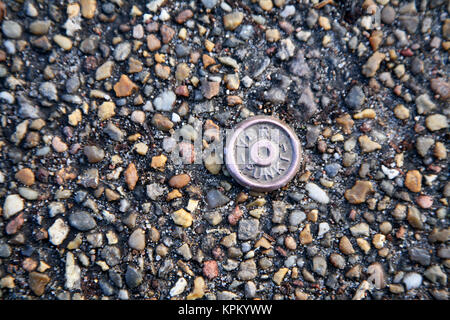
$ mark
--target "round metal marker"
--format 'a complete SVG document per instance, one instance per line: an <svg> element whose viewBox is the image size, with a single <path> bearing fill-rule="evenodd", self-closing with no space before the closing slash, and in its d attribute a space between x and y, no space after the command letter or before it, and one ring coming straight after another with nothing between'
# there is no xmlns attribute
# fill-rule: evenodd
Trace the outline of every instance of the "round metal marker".
<svg viewBox="0 0 450 320"><path fill-rule="evenodd" d="M297 136L293 130L280 120L270 116L254 116L239 123L227 140L225 150L225 160L227 168L232 177L240 184L253 190L264 192L271 191L282 187L288 183L295 175L299 169L302 159L302 152L300 143Z"/></svg>

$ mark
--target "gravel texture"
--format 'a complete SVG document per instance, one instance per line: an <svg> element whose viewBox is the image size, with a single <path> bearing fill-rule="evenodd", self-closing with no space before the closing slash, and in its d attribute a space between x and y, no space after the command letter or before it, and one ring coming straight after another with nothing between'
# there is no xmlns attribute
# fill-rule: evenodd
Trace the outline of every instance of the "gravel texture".
<svg viewBox="0 0 450 320"><path fill-rule="evenodd" d="M350 0L346 1L280 0L125 1L121 0L39 1L2 1L0 10L0 299L340 299L448 299L447 275L450 265L448 203L450 191L448 164L450 2L441 0ZM304 161L297 176L285 187L267 194L247 190L233 181L216 152L199 159L193 151L196 141L207 152L223 131L254 115L273 115L285 121L298 135L304 151ZM174 161L173 152L183 161Z"/></svg>

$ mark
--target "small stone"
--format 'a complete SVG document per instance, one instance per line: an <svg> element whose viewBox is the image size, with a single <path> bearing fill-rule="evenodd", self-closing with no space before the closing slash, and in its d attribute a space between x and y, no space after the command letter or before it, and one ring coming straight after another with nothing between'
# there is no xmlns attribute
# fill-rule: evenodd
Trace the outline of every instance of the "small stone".
<svg viewBox="0 0 450 320"><path fill-rule="evenodd" d="M224 81L226 85L227 89L231 90L235 90L239 89L240 82L238 74L226 74L224 77Z"/></svg>
<svg viewBox="0 0 450 320"><path fill-rule="evenodd" d="M215 208L223 206L228 203L231 199L226 196L220 191L216 189L212 189L207 192L206 197L206 201L210 209L215 209Z"/></svg>
<svg viewBox="0 0 450 320"><path fill-rule="evenodd" d="M329 30L331 29L331 25L329 19L327 17L319 16L318 21L319 25L325 30Z"/></svg>
<svg viewBox="0 0 450 320"><path fill-rule="evenodd" d="M166 25L162 25L160 29L160 31L162 38L162 42L165 44L169 43L171 41L175 34L176 33L175 30L170 27Z"/></svg>
<svg viewBox="0 0 450 320"><path fill-rule="evenodd" d="M189 175L187 174L179 174L179 175L172 176L168 182L169 186L170 186L173 188L175 188L180 189L184 187L189 183L191 179Z"/></svg>
<svg viewBox="0 0 450 320"><path fill-rule="evenodd" d="M203 275L210 280L214 279L214 278L218 277L219 273L219 269L218 266L217 261L213 260L208 260L203 263Z"/></svg>
<svg viewBox="0 0 450 320"><path fill-rule="evenodd" d="M145 233L142 229L138 228L139 229L134 230L132 234L130 236L128 240L128 244L131 248L136 250L141 251L145 249Z"/></svg>
<svg viewBox="0 0 450 320"><path fill-rule="evenodd" d="M112 75L113 70L115 65L114 61L107 61L99 67L97 68L95 76L96 81L99 81L110 78Z"/></svg>
<svg viewBox="0 0 450 320"><path fill-rule="evenodd" d="M54 36L53 39L57 45L64 49L64 50L69 51L72 47L72 42L70 38L58 34Z"/></svg>
<svg viewBox="0 0 450 320"><path fill-rule="evenodd" d="M97 225L93 217L88 213L84 211L76 211L78 212L74 212L69 215L69 222L71 226L81 231L87 231L92 229L96 227Z"/></svg>
<svg viewBox="0 0 450 320"><path fill-rule="evenodd" d="M424 136L420 136L419 138L418 136L416 143L416 147L417 153L423 157L427 157L426 156L431 148L435 142L433 138Z"/></svg>
<svg viewBox="0 0 450 320"><path fill-rule="evenodd" d="M127 59L131 52L131 43L129 42L122 42L117 45L114 50L114 59L117 61L124 61Z"/></svg>
<svg viewBox="0 0 450 320"><path fill-rule="evenodd" d="M35 180L35 176L32 170L28 168L26 168L19 170L15 175L15 179L16 179L22 183L27 186L30 186L34 184Z"/></svg>
<svg viewBox="0 0 450 320"><path fill-rule="evenodd" d="M433 199L431 196L421 195L416 198L416 202L421 208L428 209L432 207L433 203Z"/></svg>
<svg viewBox="0 0 450 320"><path fill-rule="evenodd" d="M353 125L354 125L354 122L349 114L345 114L341 116L337 118L336 117L336 122L342 129L345 134L351 134Z"/></svg>
<svg viewBox="0 0 450 320"><path fill-rule="evenodd" d="M231 31L235 29L242 23L244 16L245 15L241 12L234 12L232 13L226 14L223 18L223 20L224 26L226 30L231 30Z"/></svg>
<svg viewBox="0 0 450 320"><path fill-rule="evenodd" d="M128 166L124 173L124 175L125 181L129 189L130 190L134 190L134 189L139 178L136 167L135 167L134 163L131 162Z"/></svg>
<svg viewBox="0 0 450 320"><path fill-rule="evenodd" d="M267 29L265 34L267 42L275 42L279 41L280 37L281 37L280 32L278 29Z"/></svg>
<svg viewBox="0 0 450 320"><path fill-rule="evenodd" d="M410 114L410 112L408 108L407 108L402 104L398 104L394 109L394 113L397 118L401 120L405 120L409 118Z"/></svg>
<svg viewBox="0 0 450 320"><path fill-rule="evenodd" d="M405 186L412 192L416 192L416 193L421 191L422 176L420 172L417 170L411 170L407 172L405 180Z"/></svg>
<svg viewBox="0 0 450 320"><path fill-rule="evenodd" d="M422 283L422 276L419 274L415 272L408 272L403 278L403 283L405 284L406 288L406 290L415 289L420 287Z"/></svg>
<svg viewBox="0 0 450 320"><path fill-rule="evenodd" d="M273 277L272 279L274 283L280 286L285 276L289 270L288 268L281 268L276 272L275 272Z"/></svg>
<svg viewBox="0 0 450 320"><path fill-rule="evenodd" d="M355 251L349 239L345 236L343 236L340 240L339 244L339 248L341 252L347 255L350 255L355 253Z"/></svg>
<svg viewBox="0 0 450 320"><path fill-rule="evenodd" d="M117 141L123 141L125 133L117 127L114 123L110 122L108 122L108 123L104 129L104 131L112 140Z"/></svg>
<svg viewBox="0 0 450 320"><path fill-rule="evenodd" d="M416 229L420 229L419 230L423 229L423 225L422 216L420 212L416 207L412 206L411 205L408 209L407 221Z"/></svg>
<svg viewBox="0 0 450 320"><path fill-rule="evenodd" d="M32 272L29 274L28 283L31 289L35 295L40 296L44 294L47 284L51 281L50 277L45 274L36 272Z"/></svg>
<svg viewBox="0 0 450 320"><path fill-rule="evenodd" d="M436 103L432 102L428 94L421 94L423 95L418 96L415 101L418 115L419 114L427 114L437 108Z"/></svg>
<svg viewBox="0 0 450 320"><path fill-rule="evenodd" d="M81 122L82 118L82 114L80 109L75 109L68 117L68 121L70 125L75 127Z"/></svg>
<svg viewBox="0 0 450 320"><path fill-rule="evenodd" d="M160 49L161 47L161 41L153 34L151 34L147 36L147 46L150 51L155 51Z"/></svg>
<svg viewBox="0 0 450 320"><path fill-rule="evenodd" d="M165 165L167 161L167 157L163 154L160 154L162 155L152 157L151 166L154 169L158 170L162 172L165 170Z"/></svg>
<svg viewBox="0 0 450 320"><path fill-rule="evenodd" d="M376 73L379 68L381 63L385 58L386 57L384 53L381 53L377 51L372 55L362 67L362 74L366 76L367 77L371 77L375 76Z"/></svg>
<svg viewBox="0 0 450 320"><path fill-rule="evenodd" d="M91 19L94 17L96 9L97 9L97 1L95 0L82 0L80 1L81 7L81 12L83 17L87 19Z"/></svg>
<svg viewBox="0 0 450 320"><path fill-rule="evenodd" d="M55 151L59 153L62 153L68 150L68 148L67 144L62 141L60 137L56 136L52 139L52 146Z"/></svg>
<svg viewBox="0 0 450 320"><path fill-rule="evenodd" d="M205 79L203 81L202 79L201 90L203 95L206 99L210 99L218 95L220 88L220 82L210 81L209 81Z"/></svg>
<svg viewBox="0 0 450 320"><path fill-rule="evenodd" d="M304 245L311 243L312 243L313 239L310 228L310 224L306 224L306 225L300 233L299 238L301 244Z"/></svg>
<svg viewBox="0 0 450 320"><path fill-rule="evenodd" d="M318 256L314 256L312 260L312 268L315 273L321 276L325 276L327 271L327 264L326 259L321 256L317 255Z"/></svg>
<svg viewBox="0 0 450 320"><path fill-rule="evenodd" d="M176 101L176 96L174 92L170 90L166 90L161 93L154 99L153 104L157 111L171 111Z"/></svg>
<svg viewBox="0 0 450 320"><path fill-rule="evenodd" d="M97 115L100 119L102 121L107 120L111 118L116 114L115 111L115 103L110 101L105 101L107 102L103 102L98 108L98 111Z"/></svg>
<svg viewBox="0 0 450 320"><path fill-rule="evenodd" d="M430 265L431 261L431 257L427 250L423 248L415 247L408 249L410 260L416 262L417 262L424 266L426 266Z"/></svg>
<svg viewBox="0 0 450 320"><path fill-rule="evenodd" d="M255 240L259 233L259 220L251 218L249 219L243 219L239 221L238 232L238 236L239 240Z"/></svg>
<svg viewBox="0 0 450 320"><path fill-rule="evenodd" d="M152 120L152 124L158 129L162 131L168 131L173 128L174 125L172 121L171 121L166 117L159 113L157 113L153 116Z"/></svg>
<svg viewBox="0 0 450 320"><path fill-rule="evenodd" d="M193 300L200 299L204 296L205 292L204 293L206 285L204 279L201 277L196 277L194 280L193 290L192 291L186 298L188 300Z"/></svg>
<svg viewBox="0 0 450 320"><path fill-rule="evenodd" d="M352 188L347 190L344 195L347 200L348 201L353 204L360 204L365 202L368 194L373 192L376 190L374 190L371 182L369 181L357 180L355 184Z"/></svg>
<svg viewBox="0 0 450 320"><path fill-rule="evenodd" d="M425 123L426 127L431 131L437 131L448 127L447 117L445 115L439 114L433 114L435 115L431 115L426 118Z"/></svg>
<svg viewBox="0 0 450 320"><path fill-rule="evenodd" d="M327 204L330 200L328 196L325 191L320 188L320 187L313 183L310 183L306 184L305 189L307 191L310 198L320 203Z"/></svg>
<svg viewBox="0 0 450 320"><path fill-rule="evenodd" d="M450 99L450 83L443 78L436 78L430 80L430 86L434 93L438 95L439 95L440 99L445 101L449 99Z"/></svg>
<svg viewBox="0 0 450 320"><path fill-rule="evenodd" d="M69 233L70 229L69 227L63 219L59 218L58 218L48 230L49 238L50 241L53 245L58 246L64 241Z"/></svg>
<svg viewBox="0 0 450 320"><path fill-rule="evenodd" d="M376 114L374 110L372 109L365 109L353 115L353 118L358 120L359 119L374 119L376 116Z"/></svg>
<svg viewBox="0 0 450 320"><path fill-rule="evenodd" d="M51 22L48 20L37 20L35 21L34 21L30 24L29 29L30 32L35 35L46 35L48 32L51 25Z"/></svg>
<svg viewBox="0 0 450 320"><path fill-rule="evenodd" d="M179 225L185 228L187 228L191 226L193 221L193 218L191 214L185 210L183 209L179 209L172 214L172 218L175 224Z"/></svg>
<svg viewBox="0 0 450 320"><path fill-rule="evenodd" d="M22 198L17 194L12 194L7 196L4 202L3 207L3 215L4 219L8 219L11 217L24 209L24 202Z"/></svg>
<svg viewBox="0 0 450 320"><path fill-rule="evenodd" d="M396 13L394 8L388 5L384 7L381 12L381 21L386 24L391 24L395 21Z"/></svg>
<svg viewBox="0 0 450 320"><path fill-rule="evenodd" d="M246 281L254 279L258 274L258 272L255 261L253 259L249 259L240 263L240 268L238 273L237 274L237 279L242 280Z"/></svg>
<svg viewBox="0 0 450 320"><path fill-rule="evenodd" d="M359 137L358 140L359 143L363 153L369 153L374 151L379 150L382 148L381 145L376 142L372 141L367 135L363 135Z"/></svg>
<svg viewBox="0 0 450 320"><path fill-rule="evenodd" d="M353 86L349 92L345 99L346 104L350 107L354 109L359 109L363 104L365 100L365 95L363 91L361 86Z"/></svg>
<svg viewBox="0 0 450 320"><path fill-rule="evenodd" d="M136 84L131 81L127 75L122 74L119 80L114 86L114 90L117 97L125 97L129 96L135 91L139 89L139 88Z"/></svg>
<svg viewBox="0 0 450 320"><path fill-rule="evenodd" d="M384 242L385 244L386 239L385 235L381 234L375 234L372 239L372 244L373 244L375 248L380 249L384 247Z"/></svg>
<svg viewBox="0 0 450 320"><path fill-rule="evenodd" d="M444 286L446 286L447 282L447 276L438 265L435 265L430 267L424 272L424 276L432 282L436 284L439 283Z"/></svg>
<svg viewBox="0 0 450 320"><path fill-rule="evenodd" d="M143 279L142 272L137 269L128 265L127 270L125 274L125 281L127 285L130 289L132 289L136 288L142 283Z"/></svg>
<svg viewBox="0 0 450 320"><path fill-rule="evenodd" d="M18 23L16 21L8 20L4 20L2 24L2 31L4 35L8 38L15 39L19 39L22 35L22 26Z"/></svg>
<svg viewBox="0 0 450 320"><path fill-rule="evenodd" d="M447 159L447 152L445 144L441 142L436 142L433 154L438 160L442 160Z"/></svg>
<svg viewBox="0 0 450 320"><path fill-rule="evenodd" d="M155 75L161 79L165 80L169 78L171 73L171 70L169 66L163 65L159 63L158 62L155 66Z"/></svg>
<svg viewBox="0 0 450 320"><path fill-rule="evenodd" d="M83 151L85 156L87 157L89 163L97 163L103 160L105 156L105 154L104 150L96 146L86 146Z"/></svg>
<svg viewBox="0 0 450 320"><path fill-rule="evenodd" d="M193 17L194 14L193 14L192 10L188 9L186 9L177 14L175 20L178 24L182 24L186 22L188 20Z"/></svg>

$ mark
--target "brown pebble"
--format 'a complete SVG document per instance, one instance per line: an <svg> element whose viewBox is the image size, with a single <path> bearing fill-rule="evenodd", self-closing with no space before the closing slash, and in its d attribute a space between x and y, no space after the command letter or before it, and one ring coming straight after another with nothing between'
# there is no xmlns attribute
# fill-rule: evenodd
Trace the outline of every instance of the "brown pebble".
<svg viewBox="0 0 450 320"><path fill-rule="evenodd" d="M19 170L15 175L15 179L16 179L22 183L27 186L30 186L34 184L35 182L35 176L32 170L28 168L26 168Z"/></svg>
<svg viewBox="0 0 450 320"><path fill-rule="evenodd" d="M311 234L310 228L310 224L306 224L306 225L302 231L300 233L300 242L302 245L306 245L307 244L312 243L313 239L312 235Z"/></svg>
<svg viewBox="0 0 450 320"><path fill-rule="evenodd" d="M165 165L167 161L167 157L165 155L161 154L162 155L152 157L151 166L154 169L158 170L162 172L165 170Z"/></svg>
<svg viewBox="0 0 450 320"><path fill-rule="evenodd" d="M176 16L175 20L178 24L182 24L188 20L189 19L193 17L193 13L192 10L188 9L182 11Z"/></svg>
<svg viewBox="0 0 450 320"><path fill-rule="evenodd" d="M369 181L358 180L352 188L347 190L344 195L347 200L348 201L353 204L359 204L365 202L366 200L367 195L374 192L374 190L371 182Z"/></svg>
<svg viewBox="0 0 450 320"><path fill-rule="evenodd" d="M68 148L67 144L62 141L60 137L56 136L52 139L52 146L55 151L59 153L62 153L68 150Z"/></svg>
<svg viewBox="0 0 450 320"><path fill-rule="evenodd" d="M135 91L139 88L136 84L132 82L128 76L124 74L122 74L119 80L114 86L114 90L117 97L125 97L129 96Z"/></svg>
<svg viewBox="0 0 450 320"><path fill-rule="evenodd" d="M166 25L162 25L160 29L160 31L162 38L162 42L165 44L169 43L171 41L175 34L176 33L175 30L170 27Z"/></svg>
<svg viewBox="0 0 450 320"><path fill-rule="evenodd" d="M415 192L416 193L421 191L422 176L420 172L417 170L411 170L407 172L405 180L405 185L411 192Z"/></svg>
<svg viewBox="0 0 450 320"><path fill-rule="evenodd" d="M214 279L215 278L219 275L219 271L217 261L213 260L207 260L209 261L205 261L203 267L203 275L209 279L210 280Z"/></svg>
<svg viewBox="0 0 450 320"><path fill-rule="evenodd" d="M147 46L150 51L155 51L161 48L161 42L158 37L155 36L157 35L151 34L147 36Z"/></svg>
<svg viewBox="0 0 450 320"><path fill-rule="evenodd" d="M202 84L201 89L203 95L206 99L210 99L219 94L220 84L221 83L213 81L209 81L205 79L206 80L202 80Z"/></svg>
<svg viewBox="0 0 450 320"><path fill-rule="evenodd" d="M351 254L355 253L355 251L349 239L345 236L343 236L340 240L339 244L339 248L341 252L347 255L351 255Z"/></svg>
<svg viewBox="0 0 450 320"><path fill-rule="evenodd" d="M354 125L354 122L349 114L345 114L336 119L336 123L341 127L345 135L346 134L351 134L353 125Z"/></svg>
<svg viewBox="0 0 450 320"><path fill-rule="evenodd" d="M45 274L36 272L32 272L29 274L29 278L28 283L31 289L34 293L35 295L40 296L45 292L46 285L50 282L50 277Z"/></svg>
<svg viewBox="0 0 450 320"><path fill-rule="evenodd" d="M24 222L23 213L21 213L13 219L7 224L6 229L6 234L11 235L16 234L17 232L22 226Z"/></svg>
<svg viewBox="0 0 450 320"><path fill-rule="evenodd" d="M189 183L191 179L189 175L187 174L181 174L173 176L172 176L168 182L169 186L179 189L184 187Z"/></svg>
<svg viewBox="0 0 450 320"><path fill-rule="evenodd" d="M135 163L130 163L124 173L125 181L127 185L130 190L134 190L134 189L139 178L138 175L137 170L134 164Z"/></svg>
<svg viewBox="0 0 450 320"><path fill-rule="evenodd" d="M159 113L157 113L153 116L152 120L152 124L158 129L162 131L168 131L173 128L174 125L173 122L163 115Z"/></svg>
<svg viewBox="0 0 450 320"><path fill-rule="evenodd" d="M228 216L228 221L230 225L235 226L239 221L243 215L243 211L238 207L240 206L236 206L233 210L231 214L229 215Z"/></svg>

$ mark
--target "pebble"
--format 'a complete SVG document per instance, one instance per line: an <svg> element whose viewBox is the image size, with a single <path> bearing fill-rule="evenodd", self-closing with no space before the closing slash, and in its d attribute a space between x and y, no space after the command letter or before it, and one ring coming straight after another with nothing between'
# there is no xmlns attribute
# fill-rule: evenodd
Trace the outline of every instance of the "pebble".
<svg viewBox="0 0 450 320"><path fill-rule="evenodd" d="M152 157L151 166L154 169L158 170L162 172L165 170L165 166L167 161L167 157L163 154L160 154L162 155Z"/></svg>
<svg viewBox="0 0 450 320"><path fill-rule="evenodd" d="M431 115L426 118L425 123L426 127L431 131L436 131L447 128L448 126L447 116L440 114L433 114L435 115Z"/></svg>
<svg viewBox="0 0 450 320"><path fill-rule="evenodd" d="M341 252L347 255L351 255L355 253L355 251L349 239L345 236L342 236L339 242L339 248Z"/></svg>
<svg viewBox="0 0 450 320"><path fill-rule="evenodd" d="M19 39L22 35L22 31L23 33L22 27L18 22L10 20L4 20L2 24L2 31L4 35L8 38L15 39Z"/></svg>
<svg viewBox="0 0 450 320"><path fill-rule="evenodd" d="M176 100L176 96L174 92L170 90L166 90L161 93L154 99L153 104L157 111L171 111Z"/></svg>
<svg viewBox="0 0 450 320"><path fill-rule="evenodd" d="M129 56L131 52L131 43L129 42L122 42L115 47L114 52L114 59L117 61L122 61L126 60Z"/></svg>
<svg viewBox="0 0 450 320"><path fill-rule="evenodd" d="M54 42L63 49L67 51L72 49L72 43L71 39L62 35L61 35L58 34L53 37Z"/></svg>
<svg viewBox="0 0 450 320"><path fill-rule="evenodd" d="M242 23L244 16L245 15L241 12L236 11L236 12L231 13L224 15L223 20L224 26L226 30L234 30Z"/></svg>
<svg viewBox="0 0 450 320"><path fill-rule="evenodd" d="M194 283L193 287L192 292L187 295L186 300L193 300L200 299L204 296L205 292L205 289L206 285L204 280L203 277L199 276L194 279Z"/></svg>
<svg viewBox="0 0 450 320"><path fill-rule="evenodd" d="M358 138L358 140L359 144L363 153L368 153L373 152L382 148L380 144L376 142L371 140L367 135L363 135Z"/></svg>
<svg viewBox="0 0 450 320"><path fill-rule="evenodd" d="M51 280L49 276L45 274L37 272L31 272L28 277L28 283L30 287L30 288L36 296L42 296L44 293L47 285L50 281Z"/></svg>
<svg viewBox="0 0 450 320"><path fill-rule="evenodd" d="M238 239L241 240L255 240L259 233L259 220L251 218L249 219L242 219L239 221L238 230Z"/></svg>
<svg viewBox="0 0 450 320"><path fill-rule="evenodd" d="M66 238L69 233L70 229L69 227L63 219L59 218L52 224L52 225L48 230L49 237L50 241L53 245L57 246L61 245Z"/></svg>
<svg viewBox="0 0 450 320"><path fill-rule="evenodd" d="M171 121L166 117L159 113L157 113L153 116L152 120L152 124L159 130L164 131L168 131L173 128L174 125L172 121Z"/></svg>
<svg viewBox="0 0 450 320"><path fill-rule="evenodd" d="M206 201L208 205L209 208L212 209L223 206L228 203L231 199L229 198L220 191L216 189L212 189L207 192L206 197Z"/></svg>
<svg viewBox="0 0 450 320"><path fill-rule="evenodd" d="M421 265L426 266L430 265L431 259L431 257L427 250L422 248L415 247L408 249L410 259L415 262L419 262Z"/></svg>
<svg viewBox="0 0 450 320"><path fill-rule="evenodd" d="M184 187L189 183L191 179L189 175L187 174L180 174L171 177L168 182L169 186L170 186L173 188L175 188L180 189Z"/></svg>
<svg viewBox="0 0 450 320"><path fill-rule="evenodd" d="M127 270L125 274L125 281L128 287L131 289L137 288L142 282L143 280L143 276L140 270L137 269L129 265L128 264L127 269Z"/></svg>
<svg viewBox="0 0 450 320"><path fill-rule="evenodd" d="M6 197L6 198L3 205L3 215L4 219L8 219L21 211L25 208L23 199L17 194L11 194Z"/></svg>
<svg viewBox="0 0 450 320"><path fill-rule="evenodd" d="M375 76L376 73L380 66L381 62L385 59L386 55L377 51L372 55L362 67L362 74L369 78Z"/></svg>
<svg viewBox="0 0 450 320"><path fill-rule="evenodd" d="M348 201L353 204L360 204L365 202L368 194L373 192L375 191L370 181L358 180L357 180L352 188L347 190L344 195L347 200Z"/></svg>
<svg viewBox="0 0 450 320"><path fill-rule="evenodd" d="M111 122L108 122L108 123L104 129L104 131L112 140L117 141L122 141L124 138L124 132L117 127L116 125Z"/></svg>
<svg viewBox="0 0 450 320"><path fill-rule="evenodd" d="M307 191L310 198L320 203L327 204L330 200L328 196L325 191L320 188L320 187L313 183L309 183L305 185L305 190Z"/></svg>
<svg viewBox="0 0 450 320"><path fill-rule="evenodd" d="M313 242L313 238L311 233L310 224L306 224L302 231L300 232L299 239L301 244L304 245L309 244Z"/></svg>
<svg viewBox="0 0 450 320"><path fill-rule="evenodd" d="M72 212L69 216L69 221L70 225L80 231L87 231L92 229L96 227L97 225L94 219L88 212L82 211L75 211L77 212Z"/></svg>
<svg viewBox="0 0 450 320"><path fill-rule="evenodd" d="M170 289L169 294L171 297L176 296L182 294L187 286L187 280L183 278L179 278L173 287Z"/></svg>
<svg viewBox="0 0 450 320"><path fill-rule="evenodd" d="M107 61L99 67L97 68L95 76L96 81L99 81L107 79L111 77L115 65L114 61Z"/></svg>
<svg viewBox="0 0 450 320"><path fill-rule="evenodd" d="M442 100L446 101L446 100L450 99L450 83L443 78L435 78L430 80L430 86L434 93L438 95L439 95L439 99Z"/></svg>
<svg viewBox="0 0 450 320"><path fill-rule="evenodd" d="M203 270L203 275L210 280L211 280L219 276L219 270L217 261L213 260L208 260L206 261L205 262L204 260L202 272Z"/></svg>
<svg viewBox="0 0 450 320"><path fill-rule="evenodd" d="M437 108L436 104L431 100L428 94L423 94L418 96L415 100L418 115L419 114L429 114L429 113Z"/></svg>
<svg viewBox="0 0 450 320"><path fill-rule="evenodd" d="M175 224L179 225L185 228L187 228L191 226L193 221L193 218L191 214L185 210L183 209L179 209L172 214L172 218Z"/></svg>
<svg viewBox="0 0 450 320"><path fill-rule="evenodd" d="M97 0L81 0L80 2L81 8L81 12L83 17L87 19L91 19L94 17L97 7Z"/></svg>
<svg viewBox="0 0 450 320"><path fill-rule="evenodd" d="M105 156L105 154L104 150L96 146L85 146L83 150L84 154L87 158L89 163L97 163L103 160Z"/></svg>
<svg viewBox="0 0 450 320"><path fill-rule="evenodd" d="M145 242L145 233L142 229L138 228L137 229L133 231L128 240L128 245L133 249L140 251L144 250L145 248L146 243Z"/></svg>
<svg viewBox="0 0 450 320"><path fill-rule="evenodd" d="M210 99L218 95L219 94L220 86L220 82L213 81L209 81L205 79L201 81L201 90L203 95L206 99Z"/></svg>
<svg viewBox="0 0 450 320"><path fill-rule="evenodd" d="M124 173L124 178L129 190L134 190L135 187L139 178L136 167L135 167L134 163L131 162L127 167L127 168Z"/></svg>
<svg viewBox="0 0 450 320"><path fill-rule="evenodd" d="M415 289L420 287L422 283L422 279L423 279L421 275L415 272L408 272L403 278L403 282L405 285L407 290Z"/></svg>
<svg viewBox="0 0 450 320"><path fill-rule="evenodd" d="M395 21L396 15L395 9L392 7L388 5L383 8L381 12L381 21L386 24L391 24Z"/></svg>
<svg viewBox="0 0 450 320"><path fill-rule="evenodd" d="M35 176L32 170L28 168L26 168L19 170L15 175L15 179L16 179L26 186L30 186L34 184L35 182Z"/></svg>
<svg viewBox="0 0 450 320"><path fill-rule="evenodd" d="M361 86L353 86L349 92L345 99L346 104L351 108L354 109L359 109L363 104L365 100L365 95L363 91Z"/></svg>
<svg viewBox="0 0 450 320"><path fill-rule="evenodd" d="M417 193L421 191L422 180L422 176L420 172L417 170L411 170L406 173L405 184L405 186L412 192L413 192Z"/></svg>
<svg viewBox="0 0 450 320"><path fill-rule="evenodd" d="M51 22L48 20L35 20L37 21L33 21L29 26L29 30L32 34L37 35L46 35L48 32L51 25Z"/></svg>
<svg viewBox="0 0 450 320"><path fill-rule="evenodd" d="M119 80L114 86L114 90L117 97L125 97L130 96L133 92L138 90L139 88L136 84L132 82L130 78L126 75L122 74Z"/></svg>

